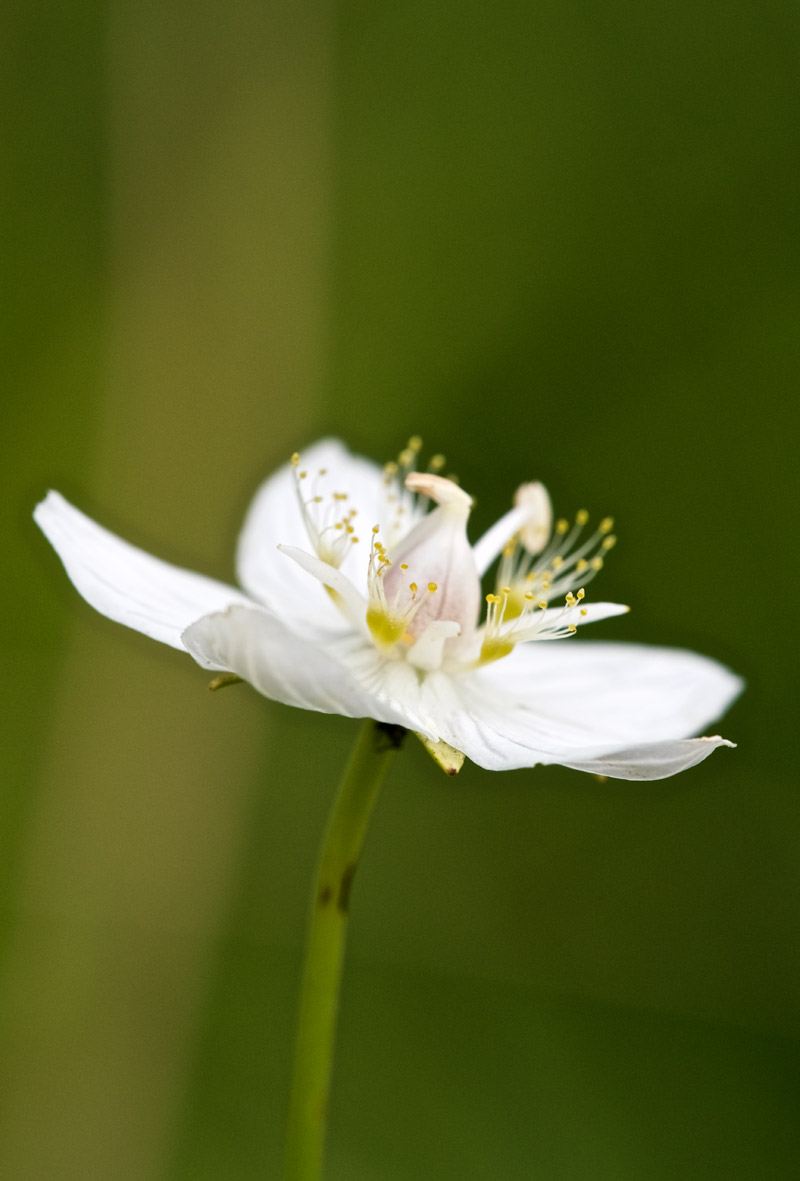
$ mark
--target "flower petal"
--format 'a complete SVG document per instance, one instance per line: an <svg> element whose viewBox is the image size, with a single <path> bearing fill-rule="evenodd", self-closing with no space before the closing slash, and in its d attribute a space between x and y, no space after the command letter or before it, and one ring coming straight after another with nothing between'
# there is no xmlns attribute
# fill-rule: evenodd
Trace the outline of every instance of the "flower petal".
<svg viewBox="0 0 800 1181"><path fill-rule="evenodd" d="M269 610L256 606L234 606L223 612L206 616L191 625L183 635L184 645L199 664L208 669L227 670L237 674L269 698L299 708L351 717L371 717L390 724L408 725L408 716L379 695L380 678L370 685L368 675L361 678L352 669L348 647L332 645L326 651L311 640L291 632ZM372 672L378 671L373 663Z"/></svg>
<svg viewBox="0 0 800 1181"><path fill-rule="evenodd" d="M233 604L251 602L241 591L204 576L166 563L131 545L100 526L69 503L59 493L51 491L34 511L34 518L59 555L73 584L88 603L104 615L155 639L182 650L181 634L187 626L202 616Z"/></svg>
<svg viewBox="0 0 800 1181"><path fill-rule="evenodd" d="M543 763L558 763L630 778L618 768L639 766L643 777L660 777L645 770L686 759L705 757L706 747L674 747L722 713L741 690L742 682L723 666L690 652L626 645L564 641L558 645L519 646L510 656L472 674L450 679L432 673L421 688L422 699L418 707L429 718L429 728L480 765L492 769L507 769ZM646 744L666 745L661 753L641 750ZM617 770L594 767L598 759Z"/></svg>
<svg viewBox="0 0 800 1181"><path fill-rule="evenodd" d="M594 759L564 764L572 768L618 779L649 781L670 777L701 762L720 746L735 747L735 744L718 736L645 744Z"/></svg>
<svg viewBox="0 0 800 1181"><path fill-rule="evenodd" d="M334 630L341 627L341 616L322 588L315 586L299 568L278 553L278 544L309 549L309 538L298 503L294 469L288 462L264 482L255 496L246 517L237 548L237 574L242 585L254 598L276 610L290 612L295 622L327 625ZM326 438L301 453L301 467L308 472L309 489L312 496L315 479L323 480L327 492L347 493L347 506L357 509L358 527L364 534L359 543L353 544L341 567L359 587L365 590L372 525L378 521L385 502L385 488L382 468L350 453L339 440ZM322 469L326 471L325 478L315 475Z"/></svg>
<svg viewBox="0 0 800 1181"><path fill-rule="evenodd" d="M348 619L355 631L360 632L365 638L369 638L369 630L366 622L367 602L346 576L338 569L297 547L280 545L279 551L298 565L307 575L321 583L338 598L341 611ZM286 615L285 603L281 605L281 615Z"/></svg>

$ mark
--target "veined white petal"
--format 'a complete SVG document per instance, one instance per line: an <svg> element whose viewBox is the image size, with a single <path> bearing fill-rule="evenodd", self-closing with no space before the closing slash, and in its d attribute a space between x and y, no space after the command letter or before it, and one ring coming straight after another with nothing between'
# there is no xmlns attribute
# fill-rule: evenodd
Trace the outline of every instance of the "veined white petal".
<svg viewBox="0 0 800 1181"><path fill-rule="evenodd" d="M523 526L528 518L528 508L523 505L511 509L483 534L473 547L473 553L478 573L481 578L506 544Z"/></svg>
<svg viewBox="0 0 800 1181"><path fill-rule="evenodd" d="M504 659L461 678L430 674L422 688L421 704L438 736L482 766L492 769L508 769L552 762L576 767L645 745L685 740L721 714L741 690L742 682L727 669L713 661L689 652L639 646L565 641L558 645L522 645Z"/></svg>
<svg viewBox="0 0 800 1181"><path fill-rule="evenodd" d="M51 491L34 511L34 518L59 555L72 582L87 602L107 617L182 651L181 633L193 622L207 613L223 609L232 604L247 604L251 601L239 590L196 573L169 564L126 542L99 525L65 500L59 493Z"/></svg>
<svg viewBox="0 0 800 1181"><path fill-rule="evenodd" d="M242 586L256 599L284 615L291 613L295 622L308 622L315 627L328 625L334 630L340 627L340 614L323 590L311 585L301 570L278 554L277 545L282 544L308 550L310 543L298 502L294 468L288 462L262 484L248 511L237 548L237 573ZM325 439L301 452L301 467L308 472L309 496L313 495L318 480L320 493L347 493L346 504L355 509L360 541L352 545L341 568L360 587L365 586L372 526L377 521L384 506L385 490L383 469L368 460L352 455L339 440ZM318 475L321 469L327 473L323 478Z"/></svg>
<svg viewBox="0 0 800 1181"><path fill-rule="evenodd" d="M565 763L567 767L620 779L646 781L658 780L672 776L699 763L721 746L734 747L736 744L717 736L645 744L596 758Z"/></svg>
<svg viewBox="0 0 800 1181"><path fill-rule="evenodd" d="M606 745L616 742L625 746L666 739L686 738L703 731L710 723L721 716L741 692L744 682L721 663L690 651L637 644L585 640L581 638L556 644L520 646L504 660L482 670L494 696L508 695L546 719L563 719L583 746L590 745L585 736Z"/></svg>
<svg viewBox="0 0 800 1181"><path fill-rule="evenodd" d="M460 625L454 621L435 620L429 623L420 636L407 652L407 660L418 669L428 671L440 668L442 664L444 648L446 641L459 635L461 631Z"/></svg>
<svg viewBox="0 0 800 1181"><path fill-rule="evenodd" d="M280 552L290 558L308 575L320 582L337 596L343 613L356 631L369 636L366 620L367 602L346 576L338 569L297 547L282 545L278 546ZM285 614L285 605L282 605L281 611Z"/></svg>
<svg viewBox="0 0 800 1181"><path fill-rule="evenodd" d="M350 717L371 717L383 722L408 726L409 715L395 707L387 697L381 695L380 665L366 651L361 662L350 658L348 648L332 644L326 650L307 638L291 633L269 610L256 606L235 606L221 613L209 615L192 624L182 636L185 647L203 668L235 672L267 697L291 706Z"/></svg>

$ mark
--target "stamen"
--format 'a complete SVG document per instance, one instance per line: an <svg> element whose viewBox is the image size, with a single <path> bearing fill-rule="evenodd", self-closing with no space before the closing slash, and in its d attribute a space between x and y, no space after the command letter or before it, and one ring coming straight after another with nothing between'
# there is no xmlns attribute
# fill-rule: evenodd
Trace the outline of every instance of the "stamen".
<svg viewBox="0 0 800 1181"><path fill-rule="evenodd" d="M413 645L415 638L409 629L414 618L428 596L439 590L437 582L429 581L424 591L420 594L418 582L412 581L405 587L399 586L394 594L388 594L384 582L385 571L392 565L384 545L377 537L381 527L375 524L371 531L371 547L368 574L368 591L369 597L366 620L372 637L379 646L388 650L399 644ZM408 570L408 563L401 563L400 570Z"/></svg>
<svg viewBox="0 0 800 1181"><path fill-rule="evenodd" d="M349 497L347 492L339 491L324 492L322 485L328 474L328 468L320 467L310 480L308 470L300 468L301 456L299 452L294 452L290 460L298 503L308 536L317 557L338 569L341 565L348 551L348 542L356 544L358 540L351 522L357 513L354 507L343 516L339 515Z"/></svg>
<svg viewBox="0 0 800 1181"><path fill-rule="evenodd" d="M580 544L580 536L589 519L588 510L580 509L575 515L573 526L563 517L556 521L548 544L544 545L523 529L506 543L501 552L495 594L487 597L487 609L479 664L498 659L521 641L562 638L574 634L577 626L568 619L572 612L579 610L581 618L587 618L587 609L580 606L586 595L585 584L602 569L605 554L614 547L617 538L611 533L613 518L603 518L592 535ZM534 502L534 494L539 495L544 507L546 491L533 492L541 486L525 484L515 499L515 503ZM551 611L547 603L551 595L564 596L561 610ZM541 510L541 524L545 521L550 509L547 499L547 511Z"/></svg>

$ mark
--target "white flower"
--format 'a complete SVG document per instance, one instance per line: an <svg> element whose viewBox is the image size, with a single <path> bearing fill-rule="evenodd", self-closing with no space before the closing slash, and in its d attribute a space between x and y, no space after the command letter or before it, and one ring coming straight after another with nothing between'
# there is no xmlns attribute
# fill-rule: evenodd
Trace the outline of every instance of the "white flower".
<svg viewBox="0 0 800 1181"><path fill-rule="evenodd" d="M459 769L462 753L486 769L507 769L554 763L623 779L658 779L698 763L726 739L691 737L720 715L741 690L741 680L716 662L689 652L570 638L581 624L626 612L626 606L585 602L584 587L598 571L614 541L608 518L584 541L588 513L553 525L549 498L540 484L523 485L511 510L473 546L466 537L472 500L457 484L436 474L445 461L436 455L426 472L415 471L420 442L415 437L396 463L383 468L351 454L336 440L321 441L268 479L254 499L239 540L237 564L243 591L162 562L105 531L53 491L37 507L34 517L59 554L82 597L104 615L190 654L205 669L235 673L271 699L302 708L376 720L416 731L450 771ZM499 555L497 583L483 610L479 580Z"/></svg>

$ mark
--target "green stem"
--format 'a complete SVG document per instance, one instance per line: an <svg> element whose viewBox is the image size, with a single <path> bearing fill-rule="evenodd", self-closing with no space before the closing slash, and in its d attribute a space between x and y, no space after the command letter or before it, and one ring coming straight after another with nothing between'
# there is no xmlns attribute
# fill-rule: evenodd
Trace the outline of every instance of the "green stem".
<svg viewBox="0 0 800 1181"><path fill-rule="evenodd" d="M364 723L346 768L333 805L323 843L314 884L301 995L288 1128L284 1181L317 1181L321 1177L329 1084L351 887L372 808L393 751L399 747L404 731L370 721Z"/></svg>

